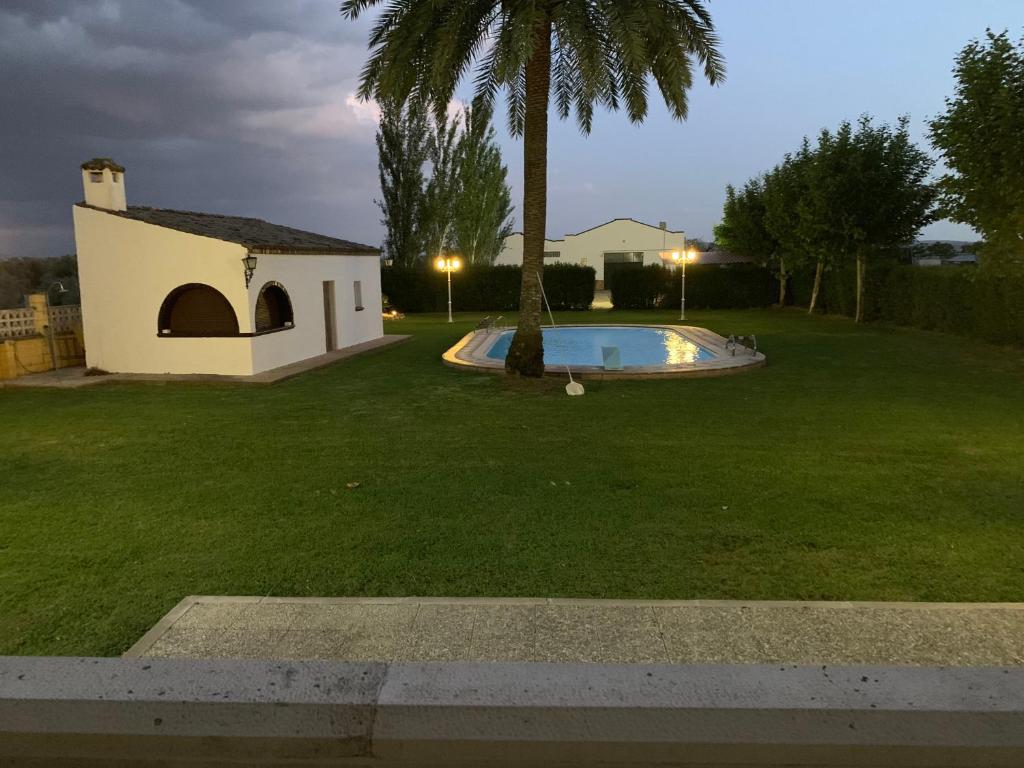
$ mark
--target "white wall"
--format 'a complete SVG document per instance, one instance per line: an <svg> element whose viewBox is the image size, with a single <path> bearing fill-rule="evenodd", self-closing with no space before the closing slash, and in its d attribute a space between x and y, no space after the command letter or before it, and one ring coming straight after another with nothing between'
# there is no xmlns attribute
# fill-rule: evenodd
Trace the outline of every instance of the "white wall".
<svg viewBox="0 0 1024 768"><path fill-rule="evenodd" d="M561 240L545 240L545 251L558 251L561 255L556 259L545 259L545 264L564 263L591 266L596 270L596 280L604 281L604 252L644 252L643 264L662 264L661 253L685 248L685 233L665 230L629 219L617 219L581 233L567 235ZM496 263L522 265L522 233L516 233L506 238Z"/></svg>
<svg viewBox="0 0 1024 768"><path fill-rule="evenodd" d="M252 374L251 338L162 338L158 336L158 313L165 296L178 286L192 282L207 283L221 292L234 307L241 333L253 331L242 264L245 249L238 245L163 228L77 205L72 209L75 227L87 365L113 372L148 373L210 373L240 375Z"/></svg>
<svg viewBox="0 0 1024 768"><path fill-rule="evenodd" d="M377 256L257 254L257 269L247 290L241 260L247 251L243 246L167 229L77 205L73 210L75 224L87 365L113 372L152 373L197 373L248 375L325 353L326 349L322 280L335 280L338 349L382 336L380 265ZM162 301L174 288L186 283L206 283L224 294L235 311L241 334L254 332L255 306L261 287L272 280L281 283L291 298L295 323L293 328L263 335L232 338L187 338L158 336L158 314ZM364 310L356 312L353 297L353 280L361 280Z"/></svg>
<svg viewBox="0 0 1024 768"><path fill-rule="evenodd" d="M381 337L383 333L380 261L377 256L299 255L280 255L258 255L258 262L251 286L251 305L254 311L259 289L269 281L281 282L291 299L295 324L293 329L258 336L253 338L253 370L258 372L326 353L326 336L323 301L323 281L334 280L337 343L339 349ZM362 311L355 309L353 282L362 281Z"/></svg>

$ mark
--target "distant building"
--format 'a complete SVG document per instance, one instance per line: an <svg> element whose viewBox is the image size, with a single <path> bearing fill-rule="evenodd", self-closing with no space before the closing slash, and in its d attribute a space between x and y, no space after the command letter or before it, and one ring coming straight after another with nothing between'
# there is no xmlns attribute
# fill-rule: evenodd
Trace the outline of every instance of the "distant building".
<svg viewBox="0 0 1024 768"><path fill-rule="evenodd" d="M610 281L615 269L622 265L643 264L661 264L666 260L671 261L670 255L673 250L680 251L687 245L684 231L669 230L664 223L656 226L627 218L619 218L574 234L568 234L562 239L545 241L544 264L571 264L593 267L596 272L597 288L604 288L606 281ZM523 256L523 233L514 233L507 238L494 264L521 265Z"/></svg>
<svg viewBox="0 0 1024 768"><path fill-rule="evenodd" d="M126 205L123 168L109 159L95 159L82 165L85 200L73 207L87 365L110 372L251 375L382 337L380 254L377 248L249 218Z"/></svg>

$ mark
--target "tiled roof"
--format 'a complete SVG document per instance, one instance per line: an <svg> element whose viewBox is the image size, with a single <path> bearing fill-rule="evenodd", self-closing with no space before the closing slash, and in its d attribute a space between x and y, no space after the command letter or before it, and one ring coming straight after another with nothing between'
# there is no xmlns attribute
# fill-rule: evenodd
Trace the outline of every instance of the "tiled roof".
<svg viewBox="0 0 1024 768"><path fill-rule="evenodd" d="M115 211L79 203L83 207L88 207L115 215L170 229L242 245L255 253L336 254L363 255L376 255L381 252L375 247L267 222L260 219L195 212L132 206L125 211Z"/></svg>
<svg viewBox="0 0 1024 768"><path fill-rule="evenodd" d="M82 170L93 171L100 171L108 169L114 172L124 173L125 168L109 158L99 158L97 157L85 162L81 166Z"/></svg>

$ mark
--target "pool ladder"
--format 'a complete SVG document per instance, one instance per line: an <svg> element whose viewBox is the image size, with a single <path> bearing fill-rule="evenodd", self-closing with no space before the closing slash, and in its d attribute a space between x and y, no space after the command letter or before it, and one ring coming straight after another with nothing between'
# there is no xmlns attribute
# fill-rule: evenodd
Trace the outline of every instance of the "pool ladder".
<svg viewBox="0 0 1024 768"><path fill-rule="evenodd" d="M493 319L491 316L486 316L477 323L476 330L489 331L501 331L506 329L509 327L507 323L502 322L504 319L503 315Z"/></svg>
<svg viewBox="0 0 1024 768"><path fill-rule="evenodd" d="M738 346L743 346L748 352L752 356L757 354L757 339L753 333L748 335L730 335L726 341L725 350L735 357Z"/></svg>

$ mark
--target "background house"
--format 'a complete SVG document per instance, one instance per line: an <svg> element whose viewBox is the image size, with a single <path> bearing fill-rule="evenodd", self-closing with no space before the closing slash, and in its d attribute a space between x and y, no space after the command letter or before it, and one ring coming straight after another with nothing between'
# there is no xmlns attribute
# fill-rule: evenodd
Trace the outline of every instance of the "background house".
<svg viewBox="0 0 1024 768"><path fill-rule="evenodd" d="M87 366L112 372L250 375L382 337L379 251L372 247L249 218L125 205L124 169L109 159L95 159L81 166L86 200L73 206Z"/></svg>
<svg viewBox="0 0 1024 768"><path fill-rule="evenodd" d="M668 229L665 223L655 226L627 218L619 218L581 232L567 235L560 240L545 240L545 264L562 263L593 267L596 272L597 288L602 289L608 287L614 278L614 270L625 265L662 264L673 250L683 250L686 245L685 232ZM523 233L513 233L506 240L494 264L522 265Z"/></svg>

